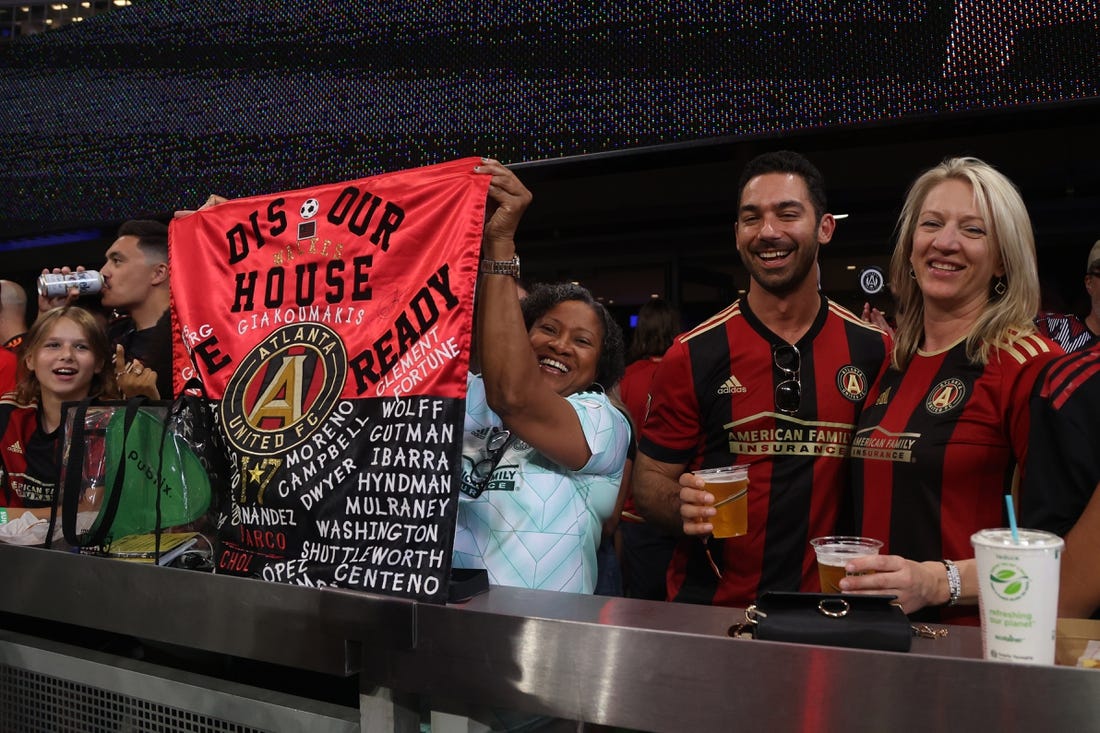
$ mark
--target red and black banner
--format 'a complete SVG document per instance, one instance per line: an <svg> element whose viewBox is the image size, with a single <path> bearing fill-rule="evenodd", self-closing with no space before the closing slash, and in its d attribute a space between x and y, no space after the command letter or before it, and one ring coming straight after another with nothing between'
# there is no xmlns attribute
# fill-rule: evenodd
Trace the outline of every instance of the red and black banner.
<svg viewBox="0 0 1100 733"><path fill-rule="evenodd" d="M229 492L218 522L217 571L314 586L329 585L441 602L445 601L454 527L474 289L489 177L472 172L479 159L472 158L360 180L229 202L171 222L169 246L177 390L192 376L199 377L217 408L232 467Z"/></svg>

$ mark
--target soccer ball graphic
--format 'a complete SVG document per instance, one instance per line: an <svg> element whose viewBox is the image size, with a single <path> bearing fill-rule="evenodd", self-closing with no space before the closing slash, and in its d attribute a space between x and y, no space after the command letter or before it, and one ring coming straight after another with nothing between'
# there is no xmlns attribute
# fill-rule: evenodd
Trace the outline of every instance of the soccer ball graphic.
<svg viewBox="0 0 1100 733"><path fill-rule="evenodd" d="M300 209L300 214L303 219L311 219L318 213L320 206L318 200L314 198L310 198L303 203Z"/></svg>

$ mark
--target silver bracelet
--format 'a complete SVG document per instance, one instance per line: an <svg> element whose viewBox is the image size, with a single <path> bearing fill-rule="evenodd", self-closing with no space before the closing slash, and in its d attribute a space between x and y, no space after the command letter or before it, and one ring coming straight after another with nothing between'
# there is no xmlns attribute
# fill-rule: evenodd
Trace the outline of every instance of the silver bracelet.
<svg viewBox="0 0 1100 733"><path fill-rule="evenodd" d="M941 560L946 569L949 593L949 598L946 604L948 606L956 605L960 598L961 594L961 577L957 565L953 562L946 559Z"/></svg>
<svg viewBox="0 0 1100 733"><path fill-rule="evenodd" d="M489 274L510 276L518 280L520 277L520 261L517 255L510 260L503 261L482 259L479 270L481 274Z"/></svg>

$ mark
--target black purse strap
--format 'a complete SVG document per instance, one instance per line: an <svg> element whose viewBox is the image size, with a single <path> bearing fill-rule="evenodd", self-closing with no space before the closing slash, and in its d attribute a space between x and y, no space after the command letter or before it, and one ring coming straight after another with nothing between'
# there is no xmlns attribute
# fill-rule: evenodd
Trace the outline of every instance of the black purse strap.
<svg viewBox="0 0 1100 733"><path fill-rule="evenodd" d="M68 456L65 466L65 481L56 487L51 508L50 522L44 547L51 548L61 503L71 494L77 495L82 491L83 463L87 442L85 424L87 409L92 399L86 397L72 408L72 430L68 436L63 435L63 430L68 414L63 414L62 424L62 440L58 441L56 456L59 464L65 448L68 447ZM66 542L72 546L76 546L76 521L75 512L61 512L62 528ZM69 440L67 445L62 445L65 439ZM71 520L67 519L72 514Z"/></svg>
<svg viewBox="0 0 1100 733"><path fill-rule="evenodd" d="M68 458L65 468L65 481L55 492L50 525L47 535L46 548L51 546L58 510L58 505L62 503L61 512L62 528L65 540L70 546L78 546L79 539L76 532L76 513L80 495L83 490L83 465L87 445L86 424L86 414L91 401L89 397L78 403L72 411L72 429L69 435L61 437L68 440Z"/></svg>
<svg viewBox="0 0 1100 733"><path fill-rule="evenodd" d="M184 396L180 396L169 405L161 425L161 432L157 457L157 472L155 510L154 549L154 562L159 564L161 552L162 520L162 498L164 451L170 432L169 427L173 418L182 408Z"/></svg>

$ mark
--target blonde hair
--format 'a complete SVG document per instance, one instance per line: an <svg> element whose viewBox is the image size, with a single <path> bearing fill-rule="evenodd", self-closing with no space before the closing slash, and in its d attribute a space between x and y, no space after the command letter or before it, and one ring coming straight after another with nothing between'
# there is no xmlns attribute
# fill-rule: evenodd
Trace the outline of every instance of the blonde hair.
<svg viewBox="0 0 1100 733"><path fill-rule="evenodd" d="M972 157L948 158L918 177L909 190L897 226L897 239L890 266L891 285L898 302L898 323L892 360L895 368L902 369L916 353L923 339L924 309L923 295L912 273L911 259L914 235L925 198L934 187L948 180L958 180L968 183L972 188L976 205L988 227L992 254L1002 261L1006 290L1003 295L996 295L990 282L990 300L966 339L966 353L972 363L986 365L992 348L1008 344L1034 332L1033 318L1039 307L1040 293L1033 232L1026 207L1015 185L1005 176L983 161Z"/></svg>
<svg viewBox="0 0 1100 733"><path fill-rule="evenodd" d="M117 397L118 393L112 369L110 348L104 329L90 312L78 306L64 306L46 312L39 316L31 327L20 349L19 371L20 377L15 390L17 402L24 405L37 404L41 397L41 386L33 370L26 368L26 357L39 349L56 323L65 317L78 326L87 340L97 362L102 365L99 373L93 374L87 396L93 398L103 397L108 398Z"/></svg>

